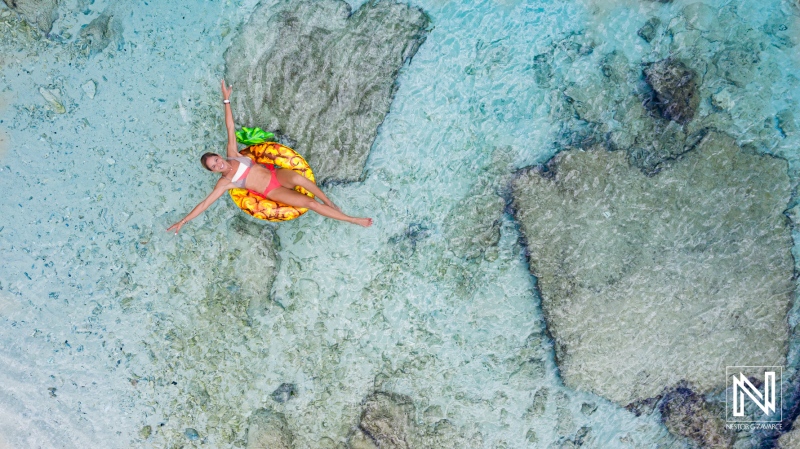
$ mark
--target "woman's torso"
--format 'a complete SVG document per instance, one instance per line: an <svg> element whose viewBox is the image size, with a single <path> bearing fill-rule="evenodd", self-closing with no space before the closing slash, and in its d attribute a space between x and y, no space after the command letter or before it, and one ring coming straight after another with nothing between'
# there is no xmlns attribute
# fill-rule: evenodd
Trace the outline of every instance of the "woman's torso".
<svg viewBox="0 0 800 449"><path fill-rule="evenodd" d="M229 159L231 163L234 174L230 180L234 187L243 188L257 192L261 192L266 189L270 182L272 174L269 170L260 164L253 162L250 158L244 157L234 157Z"/></svg>

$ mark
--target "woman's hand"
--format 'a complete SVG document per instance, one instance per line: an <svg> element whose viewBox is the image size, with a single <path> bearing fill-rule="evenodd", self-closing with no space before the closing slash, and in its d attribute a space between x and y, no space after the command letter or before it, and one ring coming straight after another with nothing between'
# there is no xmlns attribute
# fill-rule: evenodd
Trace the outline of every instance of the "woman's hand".
<svg viewBox="0 0 800 449"><path fill-rule="evenodd" d="M174 229L176 236L180 230L182 226L186 224L186 220L182 219L180 221L174 224L167 229L167 231L173 231Z"/></svg>
<svg viewBox="0 0 800 449"><path fill-rule="evenodd" d="M225 79L221 80L221 86L223 98L223 100L229 100L230 95L232 91L232 85L226 88L226 84L224 80Z"/></svg>

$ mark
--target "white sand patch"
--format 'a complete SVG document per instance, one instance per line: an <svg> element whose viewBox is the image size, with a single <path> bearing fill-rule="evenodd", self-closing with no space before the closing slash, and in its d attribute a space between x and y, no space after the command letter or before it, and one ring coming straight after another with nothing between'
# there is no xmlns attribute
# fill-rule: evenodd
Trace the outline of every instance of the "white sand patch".
<svg viewBox="0 0 800 449"><path fill-rule="evenodd" d="M0 92L0 113L3 113L8 107L13 99L14 95L13 92L6 91L8 92Z"/></svg>
<svg viewBox="0 0 800 449"><path fill-rule="evenodd" d="M6 154L10 145L10 137L7 132L0 128L0 160L2 160Z"/></svg>
<svg viewBox="0 0 800 449"><path fill-rule="evenodd" d="M584 0L587 9L592 15L590 19L592 22L588 28L598 28L603 29L605 24L611 21L621 10L638 11L644 18L649 14L653 14L659 7L663 7L663 4L655 1L651 2L645 2L634 0Z"/></svg>
<svg viewBox="0 0 800 449"><path fill-rule="evenodd" d="M4 293L0 292L0 317L7 317L21 308L19 302L9 295ZM3 445L0 445L0 449L2 449ZM0 438L0 443L2 440Z"/></svg>
<svg viewBox="0 0 800 449"><path fill-rule="evenodd" d="M6 129L0 126L0 160L2 160L10 147L10 137ZM8 111L14 97L13 92L0 92L0 118ZM0 449L2 449L1 445Z"/></svg>

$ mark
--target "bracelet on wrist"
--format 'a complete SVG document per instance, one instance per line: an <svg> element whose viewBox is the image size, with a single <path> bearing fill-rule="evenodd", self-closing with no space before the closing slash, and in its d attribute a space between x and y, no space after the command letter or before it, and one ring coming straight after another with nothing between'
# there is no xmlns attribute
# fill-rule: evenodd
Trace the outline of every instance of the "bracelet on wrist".
<svg viewBox="0 0 800 449"><path fill-rule="evenodd" d="M223 102L223 104L230 104L230 100L226 99L224 99Z"/></svg>

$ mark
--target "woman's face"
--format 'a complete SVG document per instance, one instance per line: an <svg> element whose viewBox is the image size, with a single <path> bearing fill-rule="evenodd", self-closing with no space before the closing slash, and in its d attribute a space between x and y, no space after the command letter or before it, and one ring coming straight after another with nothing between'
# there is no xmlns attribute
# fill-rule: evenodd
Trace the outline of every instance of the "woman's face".
<svg viewBox="0 0 800 449"><path fill-rule="evenodd" d="M206 163L209 169L213 172L221 172L226 169L227 163L224 159L217 155L206 158Z"/></svg>

